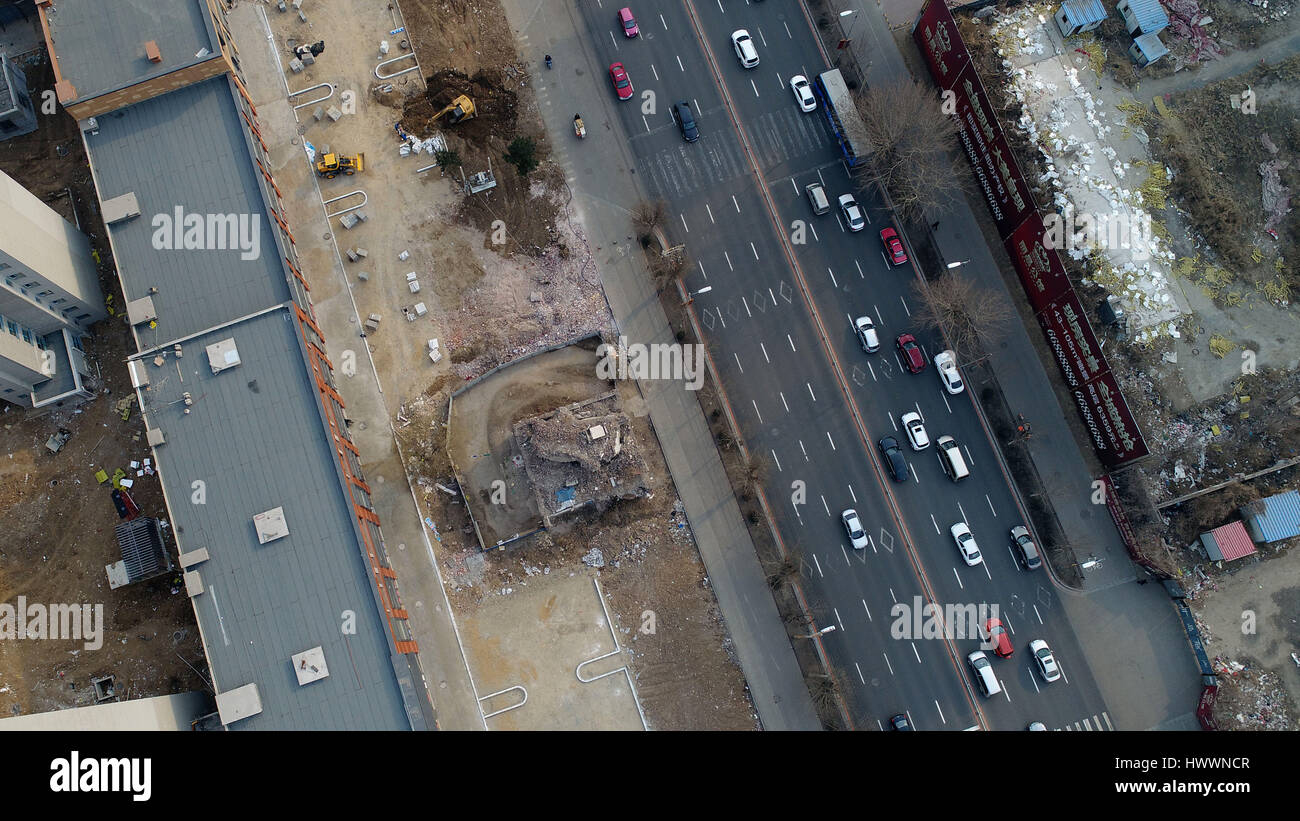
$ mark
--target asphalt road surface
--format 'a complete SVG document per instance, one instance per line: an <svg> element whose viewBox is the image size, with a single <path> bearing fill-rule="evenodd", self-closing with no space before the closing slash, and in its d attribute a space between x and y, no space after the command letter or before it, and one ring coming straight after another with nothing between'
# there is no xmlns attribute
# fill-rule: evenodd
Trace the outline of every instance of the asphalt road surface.
<svg viewBox="0 0 1300 821"><path fill-rule="evenodd" d="M693 303L749 449L767 456L772 467L764 487L784 540L804 561L804 586L819 625L837 627L822 639L857 727L881 726L893 713L906 712L917 729L1022 729L1033 720L1052 728L1113 729L1074 633L1059 604L1058 590L1045 570L1023 571L1012 553L1008 531L1024 519L969 392L947 395L929 359L943 348L940 337L915 325L917 270L888 264L877 232L894 219L874 191L858 195L870 224L850 233L838 209L816 217L803 194L804 185L820 180L832 201L854 188L821 112L801 113L787 84L794 73L812 78L827 67L803 8L785 0L746 3L712 1L634 6L642 36L627 40L615 20L620 3L590 2L577 7L584 58L600 70L622 61L636 90L631 100L619 101L605 76L606 100L583 102L589 138L623 141L648 195L669 203L669 236L685 244L696 266L685 282L691 291L711 287ZM1015 653L1008 659L991 658L1004 692L989 699L977 694L965 661L979 637L934 637L913 612L916 602L993 608L1012 634ZM960 443L972 476L954 485L941 470L935 447L912 453L900 429L899 416L920 411L931 440L950 434ZM907 451L909 481L893 484L880 464L874 443L882 436L895 436ZM1049 685L1035 672L1027 645L1035 637L1048 640L1065 676ZM973 568L963 562L948 530L957 521L970 525L985 559ZM894 348L894 338L912 332L926 353L926 371L910 374ZM696 114L701 139L686 144L670 111L677 100L688 101ZM761 56L759 66L744 70L732 49L730 34L747 28ZM881 350L867 355L856 340L850 320L871 315L881 335ZM870 539L866 549L853 550L839 519L845 508L856 508ZM613 127L591 128L598 105Z"/></svg>

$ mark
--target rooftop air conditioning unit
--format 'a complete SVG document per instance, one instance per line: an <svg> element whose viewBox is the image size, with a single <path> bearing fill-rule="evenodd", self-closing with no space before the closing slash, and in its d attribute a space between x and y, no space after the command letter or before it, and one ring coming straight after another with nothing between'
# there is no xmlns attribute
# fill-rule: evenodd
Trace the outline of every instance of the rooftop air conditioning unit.
<svg viewBox="0 0 1300 821"><path fill-rule="evenodd" d="M217 374L224 370L240 365L241 361L233 338L229 338L205 347L213 374Z"/></svg>

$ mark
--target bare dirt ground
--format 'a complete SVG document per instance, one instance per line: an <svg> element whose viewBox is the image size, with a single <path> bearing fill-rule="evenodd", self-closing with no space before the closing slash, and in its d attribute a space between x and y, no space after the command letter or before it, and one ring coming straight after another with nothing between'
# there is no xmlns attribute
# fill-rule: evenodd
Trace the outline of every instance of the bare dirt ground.
<svg viewBox="0 0 1300 821"><path fill-rule="evenodd" d="M613 384L632 423L632 438L644 444L646 497L583 509L557 520L553 528L495 551L479 553L463 505L446 505L448 519L439 520L452 606L469 619L485 619L497 596L509 596L519 585L535 586L597 567L623 644L631 647L633 675L652 729L753 729L755 718L716 603L636 387L627 381ZM450 448L463 472L463 492L476 496L474 507L487 544L513 534L499 529L515 525L512 511L537 514L525 476L507 478L506 512L482 498L494 477L511 477L509 431L514 421L608 392L611 383L596 378L594 343L543 354L495 373L454 399ZM429 404L411 408L411 430L434 429L438 418ZM429 506L448 498L429 482L421 482ZM654 613L654 633L642 632L646 610ZM407 452L424 452L428 445L412 444Z"/></svg>
<svg viewBox="0 0 1300 821"><path fill-rule="evenodd" d="M86 650L79 641L0 641L0 710L5 714L26 714L95 703L90 678L113 673L122 697L145 697L207 688L193 668L206 669L190 602L183 591L173 593L170 576L110 591L104 567L120 558L113 530L119 520L107 485L98 485L93 474L102 467L110 474L150 455L137 411L125 423L115 411L116 402L134 395L123 362L132 345L126 326L112 318L95 327L85 353L99 374L91 380L100 395L86 404L29 411L5 404L0 416L0 532L6 534L0 552L0 601L15 606L20 595L30 603L102 603L104 607L104 645L97 651ZM101 258L101 288L122 304L76 122L61 109L55 115L41 116L37 132L0 143L0 168L74 224L72 206ZM167 519L156 475L137 478L131 493L143 515ZM47 61L25 68L31 88L53 87L52 72ZM72 431L73 437L58 454L51 454L43 444L60 426Z"/></svg>
<svg viewBox="0 0 1300 821"><path fill-rule="evenodd" d="M1300 553L1293 549L1279 551L1275 558L1234 568L1233 575L1219 575L1202 583L1194 597L1198 623L1220 681L1220 691L1214 714L1224 729L1289 730L1300 725L1300 664L1290 656L1300 651Z"/></svg>
<svg viewBox="0 0 1300 821"><path fill-rule="evenodd" d="M582 226L571 221L562 171L548 161L547 142L529 85L529 69L515 51L513 34L496 2L406 0L400 6L428 87L424 93L405 96L375 95L407 132L424 139L439 131L462 164L429 174L428 186L442 186L491 166L499 185L484 195L456 196L420 220L413 230L411 255L427 262L430 311L447 355L426 384L408 368L398 370L402 401L394 422L423 513L439 527L437 551L456 611L470 613L520 581L583 568L582 557L598 547L605 560L601 578L620 634L636 655L632 666L652 728L692 728L749 729L757 725L739 669L729 652L726 632L656 446L650 471L668 492L614 505L599 516L581 512L560 527L499 551L481 554L462 500L437 490L436 484L454 487L443 427L451 391L495 366L556 343L613 328ZM530 384L493 411L558 406L580 399L564 379L550 379L554 384ZM523 178L501 158L512 140L522 136L536 140L539 168ZM430 118L458 93L471 94L479 116L454 125L430 123ZM659 628L655 636L636 632L645 609L657 612ZM654 441L643 409L633 413L641 438ZM371 343L382 375L385 328ZM637 408L639 396L627 395L624 406Z"/></svg>

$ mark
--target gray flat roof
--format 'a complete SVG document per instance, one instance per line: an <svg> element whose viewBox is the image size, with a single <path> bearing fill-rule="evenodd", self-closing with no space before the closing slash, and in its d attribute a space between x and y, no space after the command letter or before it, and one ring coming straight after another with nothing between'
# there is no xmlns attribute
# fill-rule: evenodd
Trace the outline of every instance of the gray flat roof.
<svg viewBox="0 0 1300 821"><path fill-rule="evenodd" d="M151 345L189 335L291 299L282 263L232 93L229 79L223 75L98 117L98 134L85 134L102 201L134 192L141 215L109 226L126 300L147 296L151 287L159 289L152 299L158 315L157 330L140 327L142 344ZM176 208L186 217L228 214L245 217L250 239L256 223L259 257L248 260L228 236L225 250L159 250L154 247L158 225L174 229L165 232L175 244Z"/></svg>
<svg viewBox="0 0 1300 821"><path fill-rule="evenodd" d="M47 16L61 75L76 87L77 100L86 100L208 59L220 51L204 0L58 0ZM150 63L144 53L147 41L156 41L163 59L159 64ZM202 57L195 56L204 48L209 52Z"/></svg>
<svg viewBox="0 0 1300 821"><path fill-rule="evenodd" d="M205 590L193 599L218 693L256 683L264 712L230 725L231 729L410 729L386 637L387 626L375 603L371 580L343 494L333 448L319 414L315 388L306 369L294 317L284 307L186 341L181 359L169 358L162 368L146 363L151 382L143 408L148 427L160 429L167 440L154 451L182 551L206 548L210 558L189 568L200 575ZM303 686L298 685L291 656L320 645L330 676ZM252 517L282 506L289 535L260 545ZM233 337L241 363L214 375L205 352L206 346ZM356 633L344 635L341 613L355 613ZM195 481L203 482L203 504L194 503ZM188 415L181 399L186 390L195 398Z"/></svg>

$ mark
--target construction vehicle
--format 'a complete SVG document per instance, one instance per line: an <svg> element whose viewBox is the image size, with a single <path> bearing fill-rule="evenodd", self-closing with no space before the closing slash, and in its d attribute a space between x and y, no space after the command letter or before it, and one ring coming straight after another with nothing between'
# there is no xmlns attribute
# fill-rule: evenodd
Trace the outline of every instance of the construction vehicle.
<svg viewBox="0 0 1300 821"><path fill-rule="evenodd" d="M450 125L464 120L473 118L476 114L475 105L469 96L463 94L458 96L447 106L432 117L435 122L445 115L449 115L447 121Z"/></svg>
<svg viewBox="0 0 1300 821"><path fill-rule="evenodd" d="M348 176L364 170L364 152L354 156L329 153L316 162L316 171L319 175L328 179L332 179L340 173Z"/></svg>

